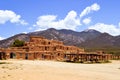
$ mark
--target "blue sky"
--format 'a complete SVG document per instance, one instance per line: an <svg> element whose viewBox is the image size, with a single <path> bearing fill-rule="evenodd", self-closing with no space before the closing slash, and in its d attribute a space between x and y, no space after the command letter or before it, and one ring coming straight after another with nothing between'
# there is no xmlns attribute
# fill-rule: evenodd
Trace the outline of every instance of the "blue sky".
<svg viewBox="0 0 120 80"><path fill-rule="evenodd" d="M80 32L81 31L88 29L93 29L97 30L101 32L106 32L114 36L120 35L120 11L119 7L120 1L118 0L108 0L110 1L104 0L1 0L0 3L0 40L7 38L16 34L23 33L33 32L34 31L45 30L49 28L64 29L69 29Z"/></svg>

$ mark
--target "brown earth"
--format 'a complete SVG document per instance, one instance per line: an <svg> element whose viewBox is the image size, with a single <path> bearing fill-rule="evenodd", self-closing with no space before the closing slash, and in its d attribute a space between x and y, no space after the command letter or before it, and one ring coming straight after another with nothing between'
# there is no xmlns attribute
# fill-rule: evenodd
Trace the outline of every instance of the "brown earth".
<svg viewBox="0 0 120 80"><path fill-rule="evenodd" d="M71 63L61 62L51 61L47 61L33 60L35 61L29 60L2 60L1 62L7 62L7 64L0 64L0 80L120 80L120 61L112 61L112 63L100 64L87 64Z"/></svg>

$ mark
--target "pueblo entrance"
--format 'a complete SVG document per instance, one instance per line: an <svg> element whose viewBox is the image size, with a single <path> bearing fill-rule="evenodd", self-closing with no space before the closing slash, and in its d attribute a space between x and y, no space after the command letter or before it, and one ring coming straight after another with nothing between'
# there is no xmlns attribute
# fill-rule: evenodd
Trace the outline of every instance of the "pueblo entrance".
<svg viewBox="0 0 120 80"><path fill-rule="evenodd" d="M0 60L5 59L6 59L5 53L4 52L0 52Z"/></svg>
<svg viewBox="0 0 120 80"><path fill-rule="evenodd" d="M11 59L15 59L16 58L16 54L12 52L11 51L10 56Z"/></svg>

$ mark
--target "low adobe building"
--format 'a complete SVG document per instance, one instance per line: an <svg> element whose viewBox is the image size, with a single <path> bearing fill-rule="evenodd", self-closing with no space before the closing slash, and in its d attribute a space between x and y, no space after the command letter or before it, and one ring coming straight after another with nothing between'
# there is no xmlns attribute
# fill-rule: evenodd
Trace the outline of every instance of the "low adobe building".
<svg viewBox="0 0 120 80"><path fill-rule="evenodd" d="M36 59L45 60L57 60L62 61L66 60L67 62L67 60L72 61L82 61L82 60L87 61L91 61L95 60L93 61L102 60L106 60L110 59L110 55L106 54L101 53L103 52L93 53L86 53L83 51L85 50L74 46L67 46L63 44L63 42L55 40L49 40L42 37L35 36L31 36L30 39L30 41L25 43L23 47L14 47L4 48L0 48L0 59L27 59L32 60Z"/></svg>
<svg viewBox="0 0 120 80"><path fill-rule="evenodd" d="M29 60L38 59L45 59L50 60L50 59L54 60L58 60L63 58L65 53L75 53L75 54L79 53L83 53L84 51L84 49L81 49L77 47L73 46L65 46L63 43L63 42L55 40L49 40L42 37L32 36L31 38L30 36L30 41L25 43L23 47L18 47L2 48L0 50L0 56L1 56L0 58L11 59L9 58L18 59L31 59Z"/></svg>

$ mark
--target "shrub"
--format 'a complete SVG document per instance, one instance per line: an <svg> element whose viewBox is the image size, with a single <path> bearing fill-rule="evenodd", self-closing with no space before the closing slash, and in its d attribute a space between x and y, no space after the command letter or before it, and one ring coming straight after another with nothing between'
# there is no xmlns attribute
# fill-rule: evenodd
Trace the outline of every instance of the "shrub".
<svg viewBox="0 0 120 80"><path fill-rule="evenodd" d="M13 42L12 47L20 47L24 46L24 44L25 42L17 39Z"/></svg>

